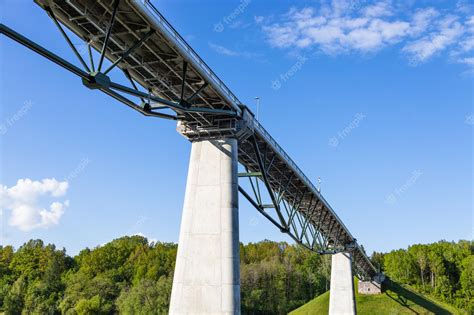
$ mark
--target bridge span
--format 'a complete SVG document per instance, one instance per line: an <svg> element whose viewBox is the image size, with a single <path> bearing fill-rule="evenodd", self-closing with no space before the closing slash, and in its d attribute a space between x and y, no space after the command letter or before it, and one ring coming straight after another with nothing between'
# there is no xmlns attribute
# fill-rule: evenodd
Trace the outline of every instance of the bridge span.
<svg viewBox="0 0 474 315"><path fill-rule="evenodd" d="M318 190L290 157L256 119L251 111L241 102L148 0L34 0L49 15L77 57L74 63L60 57L4 25L0 25L2 33L80 77L86 87L101 91L144 115L177 121L177 130L193 143L170 312L187 313L180 305L187 299L201 299L202 310L206 311L207 298L202 285L199 290L183 283L215 282L222 285L207 286L213 295L222 294L222 308L216 312L238 313L240 309L238 258L238 191L266 218L295 241L308 249L321 254L333 254L333 264L351 269L351 264L355 275L361 279L370 280L376 275L376 270L357 241ZM84 41L88 57L78 51L65 31L64 26ZM128 79L129 85L118 84L114 79L120 72ZM221 227L213 235L207 235L206 229L212 229L210 221ZM222 264L214 266L210 258L220 257ZM352 272L345 276L346 281L352 282ZM221 253L214 253L213 248L221 248Z"/></svg>

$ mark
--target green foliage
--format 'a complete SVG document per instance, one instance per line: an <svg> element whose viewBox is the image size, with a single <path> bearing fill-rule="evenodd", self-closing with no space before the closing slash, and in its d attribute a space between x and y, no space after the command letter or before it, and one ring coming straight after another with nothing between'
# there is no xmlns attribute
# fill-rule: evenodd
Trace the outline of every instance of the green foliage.
<svg viewBox="0 0 474 315"><path fill-rule="evenodd" d="M172 278L170 277L162 276L157 282L149 279L142 279L135 285L130 288L124 289L117 300L117 304L119 312L125 314L135 314L139 315L156 314L166 314L168 311L169 302L171 290Z"/></svg>
<svg viewBox="0 0 474 315"><path fill-rule="evenodd" d="M377 268L379 271L383 268L384 264L384 256L386 256L382 253L377 252L373 252L373 253L370 258L372 263L376 269Z"/></svg>
<svg viewBox="0 0 474 315"><path fill-rule="evenodd" d="M383 255L383 265L385 273L392 279L396 281L414 286L417 290L431 295L441 300L457 307L474 313L474 292L472 288L474 287L474 262L472 252L474 248L472 242L465 241L461 241L457 243L451 242L441 241L436 243L424 245L419 244L411 246L406 250L397 250Z"/></svg>
<svg viewBox="0 0 474 315"><path fill-rule="evenodd" d="M83 298L79 300L73 310L79 315L100 314L109 314L113 311L113 306L112 302L105 299L98 294L90 298ZM71 313L73 312L68 312Z"/></svg>
<svg viewBox="0 0 474 315"><path fill-rule="evenodd" d="M241 306L243 314L285 314L325 291L329 275L329 270L322 268L327 262L328 256L319 256L299 246L291 246L285 243L279 243L268 241L263 241L258 243L251 243L245 246L241 245Z"/></svg>
<svg viewBox="0 0 474 315"><path fill-rule="evenodd" d="M72 259L65 254L65 250L56 250L55 245L49 245L45 246L41 240L31 240L18 249L15 253L10 246L0 248L0 270L2 270L0 281L2 285L0 292L0 310L4 310L8 314L18 314L22 313L31 314L53 314L58 313L58 305L64 291L64 287L61 281L61 276L63 272L70 268Z"/></svg>
<svg viewBox="0 0 474 315"><path fill-rule="evenodd" d="M4 309L7 314L20 314L24 307L24 296L23 292L25 292L27 287L25 277L21 275L10 287L5 297L4 302Z"/></svg>
<svg viewBox="0 0 474 315"><path fill-rule="evenodd" d="M76 257L77 264L76 268L67 272L64 276L66 287L63 298L59 306L62 313L69 314L80 313L84 314L91 313L105 314L117 311L116 301L122 292L141 278L135 274L148 270L148 264L159 263L152 257L163 255L168 255L170 260L174 259L176 245L157 244L150 246L145 238L140 236L127 236L115 240L105 245L92 250L84 250ZM169 270L163 271L164 274L171 274L174 265L168 265ZM150 275L146 271L143 275ZM150 259L142 258L149 257Z"/></svg>
<svg viewBox="0 0 474 315"><path fill-rule="evenodd" d="M417 293L407 287L398 284L394 282L388 282L385 286L385 290L383 294L377 295L362 295L355 291L357 314L362 315L369 315L375 314L379 315L388 314L435 314L439 315L460 314L464 313L453 308L438 301L434 301L430 298ZM328 291L299 308L290 313L290 315L307 315L328 314L330 296ZM358 282L356 278L354 284L357 289Z"/></svg>
<svg viewBox="0 0 474 315"><path fill-rule="evenodd" d="M54 245L46 245L40 240L31 240L15 251L11 246L0 247L0 314L48 314L164 314L168 311L177 245L170 243L150 243L141 236L126 236L94 249L85 249L73 258L66 255L65 250L57 250ZM241 292L242 314L285 314L319 295L325 298L323 293L329 289L330 257L318 255L296 245L266 241L240 246L241 272ZM371 257L374 264L381 266L392 279L415 287L465 310L474 311L474 262L471 243L462 241L458 243L441 242L428 245L415 245L405 250L393 251L387 254L376 253Z"/></svg>
<svg viewBox="0 0 474 315"><path fill-rule="evenodd" d="M474 314L474 255L470 255L461 261L462 271L460 276L461 292L464 297L463 306L472 314Z"/></svg>

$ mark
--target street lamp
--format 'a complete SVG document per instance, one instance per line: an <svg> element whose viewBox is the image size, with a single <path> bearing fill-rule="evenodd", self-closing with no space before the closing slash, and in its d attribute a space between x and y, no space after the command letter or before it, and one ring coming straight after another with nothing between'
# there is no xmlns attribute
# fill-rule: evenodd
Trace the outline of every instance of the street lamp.
<svg viewBox="0 0 474 315"><path fill-rule="evenodd" d="M256 97L254 98L256 101L256 118L258 121L259 115L259 109L260 101L260 97Z"/></svg>

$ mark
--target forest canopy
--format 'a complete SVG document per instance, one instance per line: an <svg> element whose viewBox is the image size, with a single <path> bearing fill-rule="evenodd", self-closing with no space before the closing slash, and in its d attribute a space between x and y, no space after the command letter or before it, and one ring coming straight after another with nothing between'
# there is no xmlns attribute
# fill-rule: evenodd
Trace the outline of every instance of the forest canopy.
<svg viewBox="0 0 474 315"><path fill-rule="evenodd" d="M166 314L168 309L177 245L172 243L149 243L146 238L139 236L126 236L92 249L86 248L74 257L69 257L64 249L58 249L52 244L45 245L42 240L31 240L16 250L10 246L0 246L0 310L8 314ZM330 257L318 255L296 245L290 245L284 242L263 241L240 246L242 313L263 314L285 314L300 306L329 289ZM379 264L388 276L395 280L436 296L457 307L470 311L474 310L474 262L472 254L472 243L465 241L451 243L445 241L427 245L414 245L405 250L397 250L386 254L374 253L371 258L375 264Z"/></svg>

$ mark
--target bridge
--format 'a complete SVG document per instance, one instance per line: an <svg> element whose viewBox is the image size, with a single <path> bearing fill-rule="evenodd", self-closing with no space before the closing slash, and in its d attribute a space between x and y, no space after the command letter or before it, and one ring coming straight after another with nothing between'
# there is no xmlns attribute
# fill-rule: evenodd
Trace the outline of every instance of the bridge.
<svg viewBox="0 0 474 315"><path fill-rule="evenodd" d="M309 250L322 254L332 254L330 314L355 314L353 274L362 280L372 281L377 275L376 270L357 241L318 190L289 156L256 119L250 109L241 102L148 0L34 0L52 20L78 59L74 62L66 60L2 24L1 33L48 59L79 77L87 88L99 90L144 115L177 121L177 131L192 143L191 153L170 307L170 313L177 314L201 313L240 314L238 191L259 212L281 231ZM84 42L88 56L84 57L73 44L65 29L66 27ZM128 81L128 85L118 83L116 78L121 72Z"/></svg>

